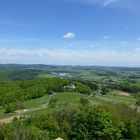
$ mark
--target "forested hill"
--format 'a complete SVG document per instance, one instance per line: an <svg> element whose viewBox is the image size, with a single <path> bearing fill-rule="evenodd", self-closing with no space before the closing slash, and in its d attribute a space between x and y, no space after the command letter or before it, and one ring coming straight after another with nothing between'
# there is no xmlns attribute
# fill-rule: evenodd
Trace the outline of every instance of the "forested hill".
<svg viewBox="0 0 140 140"><path fill-rule="evenodd" d="M40 69L45 70L56 69L63 70L61 69L66 70L108 70L123 71L140 71L140 68L136 67L119 67L103 66L83 66L77 65L73 66L69 65L52 65L36 64L26 64L28 65L24 64L0 64L0 70L7 70L11 69L9 70L28 69Z"/></svg>
<svg viewBox="0 0 140 140"><path fill-rule="evenodd" d="M73 77L79 77L82 79L90 80L90 76L92 78L92 74L94 79L95 76L109 76L113 77L120 76L132 76L138 78L140 77L140 68L136 68L120 67L116 67L90 66L68 66L50 65L45 65L39 64L33 65L11 64L0 64L0 81L5 80L29 80L34 78L40 75L45 74L51 76L53 71L55 74L55 76L60 76L63 74L70 78ZM89 79L87 77L87 75L90 75Z"/></svg>

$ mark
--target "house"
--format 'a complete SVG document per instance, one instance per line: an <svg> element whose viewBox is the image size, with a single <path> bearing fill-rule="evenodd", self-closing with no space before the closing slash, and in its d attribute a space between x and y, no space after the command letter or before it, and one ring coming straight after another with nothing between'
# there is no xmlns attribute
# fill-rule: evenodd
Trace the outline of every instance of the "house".
<svg viewBox="0 0 140 140"><path fill-rule="evenodd" d="M102 94L104 92L100 89L98 89L97 91L96 89L96 94Z"/></svg>
<svg viewBox="0 0 140 140"><path fill-rule="evenodd" d="M75 89L76 88L74 84L72 83L68 84L67 87L71 89Z"/></svg>
<svg viewBox="0 0 140 140"><path fill-rule="evenodd" d="M69 90L74 90L76 88L74 84L72 83L70 83L66 85L65 84L64 89Z"/></svg>
<svg viewBox="0 0 140 140"><path fill-rule="evenodd" d="M59 137L54 140L63 140L63 139Z"/></svg>

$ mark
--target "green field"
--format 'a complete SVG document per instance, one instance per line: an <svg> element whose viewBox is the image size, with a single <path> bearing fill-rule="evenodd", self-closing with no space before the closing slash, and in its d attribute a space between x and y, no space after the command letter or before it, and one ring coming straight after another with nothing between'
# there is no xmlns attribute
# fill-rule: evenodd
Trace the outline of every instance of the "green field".
<svg viewBox="0 0 140 140"><path fill-rule="evenodd" d="M102 105L106 103L115 104L124 104L131 105L132 103L135 104L136 100L134 97L135 96L126 96L118 95L120 94L118 93L122 91L114 91L106 95L97 95L93 96L81 94L76 92L69 92L57 93L50 99L56 99L56 101L54 105L53 106L49 106L46 109L42 108L40 110L25 112L22 114L29 115L35 115L44 114L60 110L64 108L65 107L78 107L80 103L80 99L83 97L89 98L88 99L91 103L96 104ZM32 109L39 107L44 104L48 102L48 98L49 99L51 95L46 95L40 98L30 100L23 102L24 108L27 109ZM0 109L0 118L8 117L9 116L17 114L15 113L10 113L6 114L5 115L4 110L1 106ZM118 94L116 94L117 92Z"/></svg>
<svg viewBox="0 0 140 140"><path fill-rule="evenodd" d="M49 113L55 111L57 111L63 109L63 107L67 107L65 106L72 107L77 107L80 103L80 98L84 97L86 95L79 94L81 93L71 92L66 92L62 93L58 93L54 96L51 98L54 99L54 98L58 100L56 102L54 106L55 107L48 107L47 109L43 109L36 111L34 111L26 113L26 115L36 115Z"/></svg>
<svg viewBox="0 0 140 140"><path fill-rule="evenodd" d="M45 95L42 97L35 99L30 100L23 102L24 109L25 108L30 108L37 107L38 106L46 103L49 97L49 95L45 94L47 95Z"/></svg>
<svg viewBox="0 0 140 140"><path fill-rule="evenodd" d="M26 113L26 114L31 115L37 115L41 113L42 114L43 112L43 114L55 111L60 110L64 107L68 106L69 107L78 107L78 106L80 103L80 99L83 97L87 97L91 103L99 105L107 103L114 104L124 104L131 105L132 103L135 104L136 100L133 96L124 96L118 95L114 96L114 94L102 95L90 96L84 95L76 92L72 93L74 92L66 92L62 93L58 93L54 96L52 97L58 100L56 102L54 106L55 107L50 107L46 109L42 109L38 111L35 111ZM118 92L120 92L119 90ZM43 98L45 98L44 96Z"/></svg>
<svg viewBox="0 0 140 140"><path fill-rule="evenodd" d="M98 95L95 97L95 101L97 98L97 100L104 101L112 103L125 103L129 105L132 103L135 103L136 101L136 99L135 98L131 96L131 97L122 96L116 95L118 96L110 95Z"/></svg>

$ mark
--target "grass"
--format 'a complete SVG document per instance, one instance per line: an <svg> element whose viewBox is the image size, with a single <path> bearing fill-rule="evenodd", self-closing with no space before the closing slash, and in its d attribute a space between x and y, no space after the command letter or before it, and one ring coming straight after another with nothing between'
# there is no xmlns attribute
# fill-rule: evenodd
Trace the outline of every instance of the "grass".
<svg viewBox="0 0 140 140"><path fill-rule="evenodd" d="M0 117L1 119L4 118L14 115L16 113L5 113L5 109L1 106L0 107Z"/></svg>
<svg viewBox="0 0 140 140"><path fill-rule="evenodd" d="M87 97L90 101L91 103L96 104L100 104L102 105L107 103L114 104L119 104L124 103L129 105L136 102L136 99L132 96L123 96L118 94L114 94L114 92L111 93L106 95L102 95L90 96L82 94L75 92L62 92L64 93L59 93L55 94L52 98L53 100L55 97L56 101L55 104L52 106L47 107L49 108L44 109L36 110L38 111L25 112L25 115L37 115L50 113L56 111L58 111L64 108L65 107L69 107L67 108L74 107L78 107L80 103L80 98L85 97ZM34 108L46 103L48 100L50 96L51 95L46 95L42 97L37 99L34 99L23 102L25 108ZM0 118L9 117L7 116L15 115L15 113L10 113L6 114L5 115L4 110L1 106L0 109ZM115 93L117 92L121 92L119 91L115 91Z"/></svg>
<svg viewBox="0 0 140 140"><path fill-rule="evenodd" d="M47 95L45 95L42 97L35 99L33 99L23 102L24 108L30 108L37 107L38 106L46 103L49 97L49 95L45 94Z"/></svg>
<svg viewBox="0 0 140 140"><path fill-rule="evenodd" d="M52 99L56 98L54 99L58 99L57 100L54 106L52 107L48 107L47 109L43 109L36 111L34 111L26 113L26 115L37 115L50 113L56 111L58 111L62 109L67 106L68 107L77 107L80 103L80 98L84 97L86 95L79 94L81 93L73 92L65 92L63 93L57 93L54 97L53 95Z"/></svg>
<svg viewBox="0 0 140 140"><path fill-rule="evenodd" d="M44 115L50 113L52 113L56 111L60 111L59 110L58 108L46 108L48 109L43 109L36 111L28 112L23 115L27 115L32 116Z"/></svg>
<svg viewBox="0 0 140 140"><path fill-rule="evenodd" d="M94 104L98 104L102 105L107 103L114 104L121 104L121 103L130 105L131 103L135 103L136 101L136 99L132 96L126 96L116 95L116 96L113 94L101 95L91 96L85 95L75 92L65 92L63 93L57 93L54 97L53 95L52 99L57 99L57 100L54 106L53 107L49 107L46 109L42 109L37 111L29 112L28 111L27 115L35 115L51 113L51 112L58 111L64 108L65 107L78 107L78 106L80 103L80 98L85 97L87 97L90 101L90 102ZM119 90L118 92L120 92Z"/></svg>
<svg viewBox="0 0 140 140"><path fill-rule="evenodd" d="M47 95L45 95L42 97L35 99L33 99L23 102L24 108L28 109L31 108L37 107L41 105L46 103L49 97L49 95L45 94ZM1 106L0 107L0 116L1 120L3 118L9 117L13 115L16 115L16 113L12 112L14 113L5 113L5 109Z"/></svg>
<svg viewBox="0 0 140 140"><path fill-rule="evenodd" d="M97 79L95 80L102 78L102 76L99 76L93 72L92 73L87 71L81 71L81 73L80 78L83 79L90 80Z"/></svg>
<svg viewBox="0 0 140 140"><path fill-rule="evenodd" d="M80 101L78 100L82 97L84 97L84 95L76 92L66 92L62 93L58 93L52 98L56 98L59 102L60 104L63 103L63 104L66 103L76 103Z"/></svg>
<svg viewBox="0 0 140 140"><path fill-rule="evenodd" d="M91 97L90 100L94 101L96 103L108 102L114 104L119 103L123 103L129 105L133 103L133 104L137 101L135 97L134 99L134 96L130 95L131 96L125 96L118 94L122 91L114 91L105 95L96 95L95 97Z"/></svg>

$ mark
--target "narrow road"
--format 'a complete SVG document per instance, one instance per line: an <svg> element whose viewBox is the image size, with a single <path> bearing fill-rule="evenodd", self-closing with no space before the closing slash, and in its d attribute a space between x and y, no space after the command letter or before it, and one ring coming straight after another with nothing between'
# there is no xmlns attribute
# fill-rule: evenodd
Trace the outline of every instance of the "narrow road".
<svg viewBox="0 0 140 140"><path fill-rule="evenodd" d="M36 107L28 109L19 110L15 111L17 113L14 115L0 120L0 124L11 123L9 122L13 121L14 118L17 117L15 118L19 118L26 115L23 114L34 111L37 111L43 109L48 108L49 103L52 97L56 95L56 93L54 93L51 95L50 96L46 103L41 105L38 107Z"/></svg>

